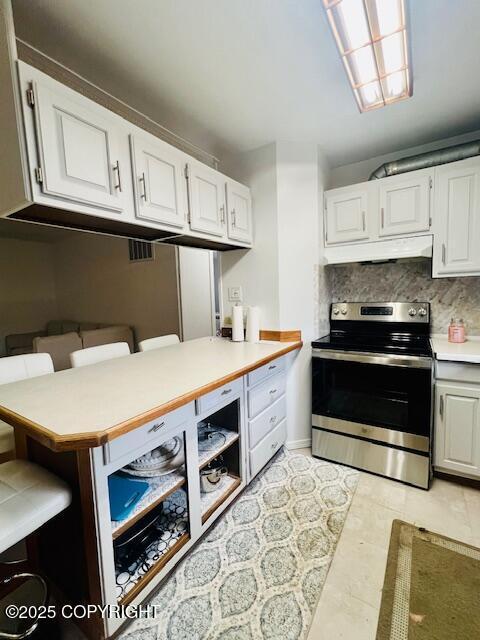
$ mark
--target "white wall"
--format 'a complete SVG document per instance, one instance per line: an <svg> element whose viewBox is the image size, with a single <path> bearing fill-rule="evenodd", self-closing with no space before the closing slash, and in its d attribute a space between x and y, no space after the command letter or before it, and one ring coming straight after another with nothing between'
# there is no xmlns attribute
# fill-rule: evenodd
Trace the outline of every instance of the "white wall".
<svg viewBox="0 0 480 640"><path fill-rule="evenodd" d="M0 238L0 356L5 354L4 337L9 334L29 332L44 329L47 322L56 318L58 312L55 291L52 246L46 243L7 238Z"/></svg>
<svg viewBox="0 0 480 640"><path fill-rule="evenodd" d="M237 252L222 254L222 276L225 313L229 314L228 286L241 285L244 289L244 303L259 305L262 310L261 327L265 329L300 329L305 345L301 351L289 354L288 415L287 445L292 448L309 446L311 439L311 394L310 341L315 338L317 321L315 288L318 283L319 256L320 252L319 203L323 201L323 187L325 176L323 159L319 164L317 146L313 144L279 142L243 155L237 163L230 161L229 172L252 187L255 227L254 248L241 258L236 257Z"/></svg>
<svg viewBox="0 0 480 640"><path fill-rule="evenodd" d="M55 279L59 317L77 320L117 324L127 324L134 327L137 340L169 333L179 333L175 247L155 245L155 260L142 262L129 262L128 240L90 234L78 233L54 246Z"/></svg>
<svg viewBox="0 0 480 640"><path fill-rule="evenodd" d="M228 168L221 167L229 175L250 186L254 205L254 244L252 249L223 252L221 258L223 301L223 314L225 318L231 315L232 302L228 300L228 287L239 285L243 287L244 305L259 306L261 315L261 328L278 329L280 325L278 280L279 260L278 245L276 147L274 143L260 148L229 159Z"/></svg>
<svg viewBox="0 0 480 640"><path fill-rule="evenodd" d="M386 162L421 153L475 140L480 139L480 129L470 133L445 139L438 140L428 144L398 150L385 155L375 157L359 162L341 166L331 170L330 177L328 183L328 188L334 188L361 182L368 180L369 175L378 167Z"/></svg>

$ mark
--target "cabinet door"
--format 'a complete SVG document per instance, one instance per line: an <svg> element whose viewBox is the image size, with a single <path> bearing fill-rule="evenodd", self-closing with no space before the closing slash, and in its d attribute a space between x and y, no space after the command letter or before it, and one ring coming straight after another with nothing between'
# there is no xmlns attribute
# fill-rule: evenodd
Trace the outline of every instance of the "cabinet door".
<svg viewBox="0 0 480 640"><path fill-rule="evenodd" d="M379 181L380 219L380 226L379 235L383 237L409 234L429 231L430 225L430 194L432 182L432 175L428 172L419 171L399 177L386 178Z"/></svg>
<svg viewBox="0 0 480 640"><path fill-rule="evenodd" d="M480 275L480 160L476 158L441 166L436 169L435 182L435 209L434 234L433 275Z"/></svg>
<svg viewBox="0 0 480 640"><path fill-rule="evenodd" d="M480 476L480 387L470 387L466 385L449 385L442 383L436 384L435 451L435 465L447 469L471 475Z"/></svg>
<svg viewBox="0 0 480 640"><path fill-rule="evenodd" d="M225 208L225 184L224 177L218 172L204 165L190 162L187 167L190 214L190 226L192 230L218 236L224 236L226 215Z"/></svg>
<svg viewBox="0 0 480 640"><path fill-rule="evenodd" d="M356 189L347 188L325 193L326 229L326 233L325 237L327 245L346 242L350 242L367 239L369 235L367 216L368 196L368 189L354 188Z"/></svg>
<svg viewBox="0 0 480 640"><path fill-rule="evenodd" d="M116 119L110 116L106 110L87 99L68 90L36 82L34 86L35 98L35 118L38 150L43 174L41 183L42 193L119 212L124 209L124 195L122 191L122 176L130 170L128 157L120 158L120 136L124 135Z"/></svg>
<svg viewBox="0 0 480 640"><path fill-rule="evenodd" d="M177 227L183 227L186 215L186 183L184 173L184 162L182 154L166 143L157 139L130 135L130 140L134 167L136 202L136 213L137 217Z"/></svg>
<svg viewBox="0 0 480 640"><path fill-rule="evenodd" d="M248 243L252 243L252 213L250 188L233 181L229 180L226 183L227 213L227 223L228 237L233 240Z"/></svg>

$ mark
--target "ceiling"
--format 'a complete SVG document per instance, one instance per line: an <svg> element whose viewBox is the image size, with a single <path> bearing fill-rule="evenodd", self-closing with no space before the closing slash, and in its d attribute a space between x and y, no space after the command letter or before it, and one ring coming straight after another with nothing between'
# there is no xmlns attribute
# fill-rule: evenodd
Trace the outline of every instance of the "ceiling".
<svg viewBox="0 0 480 640"><path fill-rule="evenodd" d="M221 158L229 153L251 149L276 140L316 142L333 167L478 129L480 125L480 83L475 80L478 76L480 7L479 0L410 0L409 7L414 93L411 99L372 112L359 114L322 8L322 0L90 0L13 0L17 35L178 134Z"/></svg>

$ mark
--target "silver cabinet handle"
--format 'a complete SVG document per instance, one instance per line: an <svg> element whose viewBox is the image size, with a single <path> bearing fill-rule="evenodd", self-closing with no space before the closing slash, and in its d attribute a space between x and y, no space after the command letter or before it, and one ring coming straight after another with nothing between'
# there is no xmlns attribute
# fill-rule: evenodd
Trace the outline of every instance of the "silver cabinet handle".
<svg viewBox="0 0 480 640"><path fill-rule="evenodd" d="M269 391L269 393L273 395L273 394L277 393L277 389L276 388Z"/></svg>
<svg viewBox="0 0 480 640"><path fill-rule="evenodd" d="M278 441L277 441L273 443L272 443L271 447L272 449L276 449L276 448L278 445Z"/></svg>
<svg viewBox="0 0 480 640"><path fill-rule="evenodd" d="M446 263L446 247L445 243L442 243L442 264L445 265Z"/></svg>
<svg viewBox="0 0 480 640"><path fill-rule="evenodd" d="M157 423L154 425L149 429L149 433L155 432L159 430L161 428L165 426L165 422L163 421L159 423Z"/></svg>
<svg viewBox="0 0 480 640"><path fill-rule="evenodd" d="M121 192L122 192L121 176L120 171L119 162L118 159L113 167L113 172L117 173L117 182L115 185L115 189L116 189Z"/></svg>
<svg viewBox="0 0 480 640"><path fill-rule="evenodd" d="M232 227L235 227L236 225L236 213L235 209L232 209L231 213L232 217Z"/></svg>
<svg viewBox="0 0 480 640"><path fill-rule="evenodd" d="M139 179L140 184L141 182L142 188L140 196L140 197L146 201L147 200L146 187L146 182L145 173L142 173L141 177Z"/></svg>
<svg viewBox="0 0 480 640"><path fill-rule="evenodd" d="M363 231L367 230L366 229L366 216L365 211L362 211L362 221Z"/></svg>
<svg viewBox="0 0 480 640"><path fill-rule="evenodd" d="M440 416L442 419L443 421L444 411L444 398L443 393L440 397L440 405L439 410Z"/></svg>
<svg viewBox="0 0 480 640"><path fill-rule="evenodd" d="M382 206L381 211L381 227L384 228L384 209Z"/></svg>
<svg viewBox="0 0 480 640"><path fill-rule="evenodd" d="M224 225L225 223L225 207L223 204L220 208L220 210L221 224Z"/></svg>
<svg viewBox="0 0 480 640"><path fill-rule="evenodd" d="M229 389L227 389L223 390L221 394L222 396L225 395L229 394L232 390L230 387Z"/></svg>
<svg viewBox="0 0 480 640"><path fill-rule="evenodd" d="M277 420L277 416L275 415L276 416L272 416L270 419L270 423L275 424L275 423Z"/></svg>
<svg viewBox="0 0 480 640"><path fill-rule="evenodd" d="M272 370L276 368L278 366L276 365L271 365L267 368L270 370Z"/></svg>

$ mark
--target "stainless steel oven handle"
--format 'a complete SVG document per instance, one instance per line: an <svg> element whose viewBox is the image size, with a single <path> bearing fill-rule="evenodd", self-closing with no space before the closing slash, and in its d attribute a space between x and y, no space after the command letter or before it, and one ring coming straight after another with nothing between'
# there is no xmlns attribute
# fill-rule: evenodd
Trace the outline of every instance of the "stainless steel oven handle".
<svg viewBox="0 0 480 640"><path fill-rule="evenodd" d="M432 368L432 359L428 357L407 355L387 354L362 353L345 351L341 352L322 349L312 349L312 356L316 358L334 360L357 362L368 364L375 364L391 366L430 369Z"/></svg>

